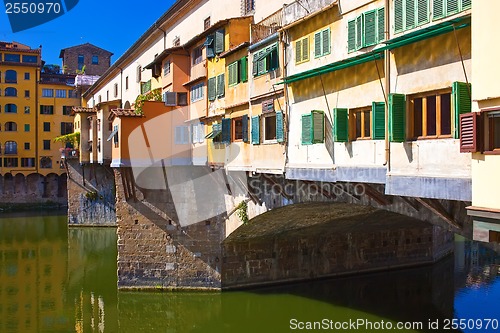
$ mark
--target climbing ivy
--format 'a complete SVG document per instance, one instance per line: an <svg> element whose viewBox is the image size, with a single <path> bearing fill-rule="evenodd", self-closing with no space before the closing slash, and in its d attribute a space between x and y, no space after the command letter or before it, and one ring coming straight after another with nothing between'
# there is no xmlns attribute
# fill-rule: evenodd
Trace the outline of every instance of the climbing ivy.
<svg viewBox="0 0 500 333"><path fill-rule="evenodd" d="M76 132L68 134L59 136L55 138L54 137L54 142L60 142L64 144L69 143L71 143L78 147L80 142L80 132Z"/></svg>
<svg viewBox="0 0 500 333"><path fill-rule="evenodd" d="M136 115L137 114L143 114L142 106L143 107L145 102L148 101L162 101L161 89L155 89L144 94L138 95L135 102L134 107Z"/></svg>
<svg viewBox="0 0 500 333"><path fill-rule="evenodd" d="M242 201L237 207L236 209L236 213L238 217L239 217L243 224L245 224L249 221L248 212L247 214L248 206L246 201Z"/></svg>

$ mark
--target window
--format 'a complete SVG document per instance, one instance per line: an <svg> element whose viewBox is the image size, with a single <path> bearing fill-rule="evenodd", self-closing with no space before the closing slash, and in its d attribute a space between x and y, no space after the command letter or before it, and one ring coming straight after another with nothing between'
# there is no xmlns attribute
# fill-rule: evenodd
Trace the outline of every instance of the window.
<svg viewBox="0 0 500 333"><path fill-rule="evenodd" d="M307 145L317 143L324 143L324 112L320 111L314 110L307 114L302 115L302 138L301 140L303 145Z"/></svg>
<svg viewBox="0 0 500 333"><path fill-rule="evenodd" d="M276 140L276 114L274 113L272 114L268 114L264 116L263 115L264 121L264 131L263 129L264 135L264 141L275 140Z"/></svg>
<svg viewBox="0 0 500 333"><path fill-rule="evenodd" d="M141 65L138 65L136 68L136 83L140 83L141 81L142 68Z"/></svg>
<svg viewBox="0 0 500 333"><path fill-rule="evenodd" d="M305 37L305 38L300 39L295 42L295 63L297 64L305 62L309 60L309 37Z"/></svg>
<svg viewBox="0 0 500 333"><path fill-rule="evenodd" d="M222 128L220 123L213 123L212 126L212 131L204 137L207 139L212 139L213 141L213 143L219 143L221 142L221 138Z"/></svg>
<svg viewBox="0 0 500 333"><path fill-rule="evenodd" d="M210 16L208 17L204 20L204 30L208 30L206 29L210 28L211 24L210 20Z"/></svg>
<svg viewBox="0 0 500 333"><path fill-rule="evenodd" d="M5 107L5 113L17 113L17 105L13 104L6 104Z"/></svg>
<svg viewBox="0 0 500 333"><path fill-rule="evenodd" d="M497 112L489 112L488 115L489 139L488 137L488 149L489 151L500 150L500 112L496 111Z"/></svg>
<svg viewBox="0 0 500 333"><path fill-rule="evenodd" d="M52 158L47 156L45 156L40 158L40 168L44 169L48 169L52 168Z"/></svg>
<svg viewBox="0 0 500 333"><path fill-rule="evenodd" d="M99 59L98 55L93 55L92 58L92 64L95 65L99 64Z"/></svg>
<svg viewBox="0 0 500 333"><path fill-rule="evenodd" d="M194 124L191 125L192 143L202 143L204 142L205 134L205 130L204 123L200 123Z"/></svg>
<svg viewBox="0 0 500 333"><path fill-rule="evenodd" d="M194 49L192 53L192 64L193 66L202 62L203 58L202 57L202 47L204 46L200 46L195 48Z"/></svg>
<svg viewBox="0 0 500 333"><path fill-rule="evenodd" d="M443 91L445 92L440 92L421 95L416 95L409 97L409 103L410 137L413 139L431 137L451 136L451 121L452 117L451 100L451 91Z"/></svg>
<svg viewBox="0 0 500 333"><path fill-rule="evenodd" d="M233 131L232 132L232 141L242 141L243 139L243 118L241 117L237 117L239 118L233 118L232 121L233 122L232 127Z"/></svg>
<svg viewBox="0 0 500 333"><path fill-rule="evenodd" d="M224 74L220 74L220 75L208 79L208 99L209 101L213 101L217 98L223 97L224 95Z"/></svg>
<svg viewBox="0 0 500 333"><path fill-rule="evenodd" d="M18 54L5 54L4 57L4 61L7 62L11 62L20 63L20 55Z"/></svg>
<svg viewBox="0 0 500 333"><path fill-rule="evenodd" d="M66 95L67 91L66 90L58 89L56 91L56 98L66 98L67 94Z"/></svg>
<svg viewBox="0 0 500 333"><path fill-rule="evenodd" d="M246 82L248 79L247 70L248 72L248 59L246 56L228 65L228 86L234 86L241 82Z"/></svg>
<svg viewBox="0 0 500 333"><path fill-rule="evenodd" d="M50 150L50 142L52 141L48 140L43 140L43 150Z"/></svg>
<svg viewBox="0 0 500 333"><path fill-rule="evenodd" d="M188 126L176 126L175 129L175 136L174 140L175 144L188 144L189 142L189 133Z"/></svg>
<svg viewBox="0 0 500 333"><path fill-rule="evenodd" d="M215 57L216 54L219 54L223 52L225 47L224 42L225 36L224 38L225 32L224 30L217 30L215 33L207 36L204 44L202 45L206 47L206 57L210 59L211 58Z"/></svg>
<svg viewBox="0 0 500 333"><path fill-rule="evenodd" d="M6 88L4 92L5 96L10 97L16 97L17 95L17 89L12 87L7 87L9 88Z"/></svg>
<svg viewBox="0 0 500 333"><path fill-rule="evenodd" d="M13 70L7 70L5 73L5 83L17 83L17 72Z"/></svg>
<svg viewBox="0 0 500 333"><path fill-rule="evenodd" d="M30 74L31 73L27 72L25 73L24 74L24 79L26 80L30 80Z"/></svg>
<svg viewBox="0 0 500 333"><path fill-rule="evenodd" d="M128 90L129 86L129 78L130 77L126 76L125 81L125 89Z"/></svg>
<svg viewBox="0 0 500 333"><path fill-rule="evenodd" d="M5 153L6 155L10 154L12 155L17 154L17 142L13 141L8 141L6 142L5 143Z"/></svg>
<svg viewBox="0 0 500 333"><path fill-rule="evenodd" d="M185 106L188 105L187 98L187 93L185 92L178 92L177 95L177 105L181 106Z"/></svg>
<svg viewBox="0 0 500 333"><path fill-rule="evenodd" d="M78 94L76 90L68 90L68 98L78 98Z"/></svg>
<svg viewBox="0 0 500 333"><path fill-rule="evenodd" d="M330 53L330 45L331 37L330 30L329 28L315 33L314 36L314 53L315 57L318 57L326 55Z"/></svg>
<svg viewBox="0 0 500 333"><path fill-rule="evenodd" d="M17 124L14 122L6 122L5 125L5 131L8 132L17 131Z"/></svg>
<svg viewBox="0 0 500 333"><path fill-rule="evenodd" d="M35 167L35 158L21 158L21 167Z"/></svg>
<svg viewBox="0 0 500 333"><path fill-rule="evenodd" d="M71 122L61 122L61 135L65 135L68 134L73 133L73 123Z"/></svg>
<svg viewBox="0 0 500 333"><path fill-rule="evenodd" d="M50 122L43 122L43 131L46 132L50 132Z"/></svg>
<svg viewBox="0 0 500 333"><path fill-rule="evenodd" d="M84 65L85 60L84 55L78 55L78 70L82 70Z"/></svg>
<svg viewBox="0 0 500 333"><path fill-rule="evenodd" d="M203 99L204 95L203 90L204 92L204 83L200 83L191 87L191 102L193 102L198 101Z"/></svg>
<svg viewBox="0 0 500 333"><path fill-rule="evenodd" d="M38 57L34 55L23 55L22 58L22 62L25 63L32 63L36 64L38 61Z"/></svg>
<svg viewBox="0 0 500 333"><path fill-rule="evenodd" d="M29 142L25 142L24 145L24 149L26 150L30 150L30 143Z"/></svg>
<svg viewBox="0 0 500 333"><path fill-rule="evenodd" d="M242 0L242 9L243 7L242 13L243 11L242 15L246 15L254 12L255 10L255 0Z"/></svg>
<svg viewBox="0 0 500 333"><path fill-rule="evenodd" d="M363 108L361 109L355 109L349 110L349 118L351 131L350 136L351 140L364 139L371 139L371 108Z"/></svg>
<svg viewBox="0 0 500 333"><path fill-rule="evenodd" d="M18 167L18 158L4 158L4 167Z"/></svg>
<svg viewBox="0 0 500 333"><path fill-rule="evenodd" d="M26 132L30 132L30 124L24 124L24 131Z"/></svg>
<svg viewBox="0 0 500 333"><path fill-rule="evenodd" d="M72 106L63 106L62 113L64 115L71 115L72 110Z"/></svg>
<svg viewBox="0 0 500 333"><path fill-rule="evenodd" d="M43 89L42 90L42 97L54 97L54 91L53 89L49 89L45 88Z"/></svg>
<svg viewBox="0 0 500 333"><path fill-rule="evenodd" d="M25 98L29 98L30 96L30 91L29 90L25 90L25 95L24 93L25 97Z"/></svg>
<svg viewBox="0 0 500 333"><path fill-rule="evenodd" d="M40 105L40 114L51 115L53 114L53 109L54 107L50 105Z"/></svg>
<svg viewBox="0 0 500 333"><path fill-rule="evenodd" d="M150 91L151 89L151 80L146 81L148 82L141 82L140 86L141 88L141 94L144 94Z"/></svg>
<svg viewBox="0 0 500 333"><path fill-rule="evenodd" d="M118 125L114 125L112 134L113 133L114 133L113 138L112 137L114 146L116 148L120 147L119 146L119 136L118 132L119 128Z"/></svg>
<svg viewBox="0 0 500 333"><path fill-rule="evenodd" d="M118 97L118 85L116 82L114 85L114 96L115 98Z"/></svg>
<svg viewBox="0 0 500 333"><path fill-rule="evenodd" d="M99 105L102 101L102 99L101 95L98 95L98 100L97 98L98 101L98 103Z"/></svg>
<svg viewBox="0 0 500 333"><path fill-rule="evenodd" d="M165 76L169 74L170 74L170 66L171 68L170 60L166 61L165 61L163 65L163 76Z"/></svg>
<svg viewBox="0 0 500 333"><path fill-rule="evenodd" d="M26 114L30 114L30 106L25 106L24 109L24 113Z"/></svg>
<svg viewBox="0 0 500 333"><path fill-rule="evenodd" d="M254 53L253 60L253 75L258 76L266 73L275 69L279 67L278 54L278 48L277 44L272 44L274 45L269 46Z"/></svg>
<svg viewBox="0 0 500 333"><path fill-rule="evenodd" d="M384 23L385 19L384 14L384 7L377 9L368 11L363 13L354 19L348 21L348 52L353 52L367 46L375 45L384 40L384 33L385 27Z"/></svg>
<svg viewBox="0 0 500 333"><path fill-rule="evenodd" d="M173 46L176 47L180 46L180 38L181 37L177 36L173 39Z"/></svg>

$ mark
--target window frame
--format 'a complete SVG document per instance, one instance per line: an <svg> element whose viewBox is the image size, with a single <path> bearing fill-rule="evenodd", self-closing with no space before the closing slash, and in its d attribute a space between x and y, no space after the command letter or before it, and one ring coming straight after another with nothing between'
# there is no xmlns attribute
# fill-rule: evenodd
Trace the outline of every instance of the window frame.
<svg viewBox="0 0 500 333"><path fill-rule="evenodd" d="M362 107L357 108L349 109L348 119L349 125L349 137L350 141L367 140L371 140L373 135L372 130L372 124L373 120L372 111L372 106L368 106ZM369 120L368 129L369 133L368 137L364 135L366 130L366 124L365 122L366 114L368 114ZM360 121L360 136L357 135L357 124L358 118Z"/></svg>
<svg viewBox="0 0 500 333"><path fill-rule="evenodd" d="M94 65L98 65L99 63L99 56L97 55L92 55L92 57L91 64Z"/></svg>
<svg viewBox="0 0 500 333"><path fill-rule="evenodd" d="M262 143L265 144L274 144L278 143L277 126L277 116L275 111L267 113L263 113L260 118L261 118L262 134ZM274 131L274 138L270 139L267 138L267 130L269 125L273 125ZM269 118L273 118L275 120L269 123L270 124L267 123Z"/></svg>
<svg viewBox="0 0 500 333"><path fill-rule="evenodd" d="M295 41L295 63L296 65L304 63L310 60L310 47L309 36L305 36ZM304 52L304 45L307 45L307 52Z"/></svg>
<svg viewBox="0 0 500 333"><path fill-rule="evenodd" d="M331 53L331 31L329 26L328 28L320 30L314 33L314 56L315 58L319 58L327 55ZM320 49L320 53L318 55L316 52L316 37L319 33ZM328 48L329 49L325 50L324 39L323 37L324 33L327 33L328 39Z"/></svg>
<svg viewBox="0 0 500 333"><path fill-rule="evenodd" d="M272 43L272 44L262 48L257 51L253 52L252 63L252 73L254 77L259 77L279 68L279 52L278 43ZM273 63L274 56L277 62ZM255 60L261 58L257 61ZM262 65L259 64L262 62Z"/></svg>
<svg viewBox="0 0 500 333"><path fill-rule="evenodd" d="M453 120L454 114L452 90L451 88L446 88L408 95L406 96L407 114L408 114L406 128L408 134L406 139L410 141L421 140L436 139L453 138ZM450 134L441 134L442 129L441 126L441 95L444 95L449 93L450 99ZM436 135L427 135L427 98L434 96L436 99ZM415 100L422 98L422 121L421 119L422 127L421 129L422 135L415 135Z"/></svg>
<svg viewBox="0 0 500 333"><path fill-rule="evenodd" d="M243 142L243 117L241 116L239 117L231 118L232 123L231 126L231 142ZM238 121L240 124L240 126L237 126Z"/></svg>

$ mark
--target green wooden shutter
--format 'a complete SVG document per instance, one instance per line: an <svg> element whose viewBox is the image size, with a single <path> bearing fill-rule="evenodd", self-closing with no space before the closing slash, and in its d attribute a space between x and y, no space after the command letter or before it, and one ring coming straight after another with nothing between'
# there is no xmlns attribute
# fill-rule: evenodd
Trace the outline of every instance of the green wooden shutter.
<svg viewBox="0 0 500 333"><path fill-rule="evenodd" d="M355 28L356 30L356 24L355 20L352 20L348 21L348 52L352 52L356 50L356 33Z"/></svg>
<svg viewBox="0 0 500 333"><path fill-rule="evenodd" d="M260 144L260 116L253 116L251 120L251 138L252 144L256 145Z"/></svg>
<svg viewBox="0 0 500 333"><path fill-rule="evenodd" d="M417 8L416 13L417 11L417 17L416 21L417 25L421 25L429 22L429 0L417 0L416 4Z"/></svg>
<svg viewBox="0 0 500 333"><path fill-rule="evenodd" d="M215 33L215 53L218 54L223 52L224 50L224 30L217 30Z"/></svg>
<svg viewBox="0 0 500 333"><path fill-rule="evenodd" d="M389 94L389 140L392 142L404 142L406 138L406 104L405 95L401 94Z"/></svg>
<svg viewBox="0 0 500 333"><path fill-rule="evenodd" d="M348 142L348 108L333 108L334 115L333 134L333 138L335 142Z"/></svg>
<svg viewBox="0 0 500 333"><path fill-rule="evenodd" d="M377 44L385 39L385 9L384 7L377 9Z"/></svg>
<svg viewBox="0 0 500 333"><path fill-rule="evenodd" d="M263 57L263 58L257 61L257 72L259 75L265 73L266 71L266 65L265 60L266 62L266 57ZM259 53L259 58L264 52L266 51L262 51L260 52Z"/></svg>
<svg viewBox="0 0 500 333"><path fill-rule="evenodd" d="M376 27L376 12L375 10L371 10L362 14L363 18L363 30L364 28L363 35L363 47L368 46L370 46L376 44L376 38L377 34Z"/></svg>
<svg viewBox="0 0 500 333"><path fill-rule="evenodd" d="M446 0L446 14L447 16L452 15L459 12L459 0Z"/></svg>
<svg viewBox="0 0 500 333"><path fill-rule="evenodd" d="M362 47L363 43L363 18L362 16L358 16L356 19L356 49L360 49Z"/></svg>
<svg viewBox="0 0 500 333"><path fill-rule="evenodd" d="M471 0L461 0L461 10L463 10L470 9L471 7Z"/></svg>
<svg viewBox="0 0 500 333"><path fill-rule="evenodd" d="M247 143L249 142L248 127L248 115L243 115L242 118L242 138L243 142Z"/></svg>
<svg viewBox="0 0 500 333"><path fill-rule="evenodd" d="M302 128L301 143L304 145L308 145L312 143L312 114L306 114L302 115Z"/></svg>
<svg viewBox="0 0 500 333"><path fill-rule="evenodd" d="M433 9L432 11L434 20L441 18L445 16L445 0L432 0L433 2Z"/></svg>
<svg viewBox="0 0 500 333"><path fill-rule="evenodd" d="M314 35L314 56L317 57L318 57L322 55L321 48L321 32L316 32Z"/></svg>
<svg viewBox="0 0 500 333"><path fill-rule="evenodd" d="M228 65L228 86L233 86L237 84L238 83L237 79L238 75L237 76L238 70L238 62L234 62Z"/></svg>
<svg viewBox="0 0 500 333"><path fill-rule="evenodd" d="M329 28L322 31L322 55L325 55L330 53L330 36L331 36L330 32L330 28Z"/></svg>
<svg viewBox="0 0 500 333"><path fill-rule="evenodd" d="M298 63L302 61L302 44L303 40L299 40L295 42L295 57L296 63Z"/></svg>
<svg viewBox="0 0 500 333"><path fill-rule="evenodd" d="M313 129L312 134L312 143L323 143L324 141L324 126L325 128L324 111L314 110L312 112L311 110L312 120L312 125Z"/></svg>
<svg viewBox="0 0 500 333"><path fill-rule="evenodd" d="M240 78L241 82L247 82L248 80L248 58L247 56L240 58Z"/></svg>
<svg viewBox="0 0 500 333"><path fill-rule="evenodd" d="M404 5L403 0L394 0L394 31L395 33L402 32L404 29Z"/></svg>
<svg viewBox="0 0 500 333"><path fill-rule="evenodd" d="M372 105L372 139L376 140L380 140L385 138L385 102L373 102Z"/></svg>
<svg viewBox="0 0 500 333"><path fill-rule="evenodd" d="M213 77L208 79L208 88L207 86L208 92L208 100L210 101L214 101L216 98L216 77Z"/></svg>
<svg viewBox="0 0 500 333"><path fill-rule="evenodd" d="M417 0L406 0L405 7L405 29L411 29L415 27L415 20L416 16L415 9L415 1Z"/></svg>
<svg viewBox="0 0 500 333"><path fill-rule="evenodd" d="M279 66L278 50L277 43L276 45L272 47L272 50L269 55L270 63L268 67L269 70L272 70L278 68Z"/></svg>
<svg viewBox="0 0 500 333"><path fill-rule="evenodd" d="M222 121L222 143L230 143L231 141L231 119L229 118L223 118Z"/></svg>
<svg viewBox="0 0 500 333"><path fill-rule="evenodd" d="M309 60L309 37L307 37L303 39L302 44L302 60L305 61Z"/></svg>
<svg viewBox="0 0 500 333"><path fill-rule="evenodd" d="M471 112L471 98L470 93L471 85L463 82L453 82L452 87L453 113L454 119L454 128L453 132L454 138L459 138L459 134L460 128L459 129L460 114L468 113Z"/></svg>
<svg viewBox="0 0 500 333"><path fill-rule="evenodd" d="M276 111L276 138L279 143L284 142L284 129L283 112L281 111Z"/></svg>
<svg viewBox="0 0 500 333"><path fill-rule="evenodd" d="M257 61L257 60L259 56L260 52L255 52L257 53L254 53L252 65L252 72L253 76L257 76L258 74L258 65L259 61Z"/></svg>
<svg viewBox="0 0 500 333"><path fill-rule="evenodd" d="M222 97L224 96L225 92L225 85L224 74L221 74L217 76L217 90L216 92L217 98Z"/></svg>
<svg viewBox="0 0 500 333"><path fill-rule="evenodd" d="M206 47L206 57L209 58L209 59L214 57L215 56L214 47L214 35L208 35L204 44Z"/></svg>

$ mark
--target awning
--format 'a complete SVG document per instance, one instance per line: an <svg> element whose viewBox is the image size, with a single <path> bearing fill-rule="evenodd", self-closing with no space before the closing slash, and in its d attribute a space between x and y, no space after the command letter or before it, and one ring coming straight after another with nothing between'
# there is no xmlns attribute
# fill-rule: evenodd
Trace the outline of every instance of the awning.
<svg viewBox="0 0 500 333"><path fill-rule="evenodd" d="M221 134L222 131L221 124L213 124L212 127L212 132L205 136L205 139L212 139L216 137Z"/></svg>
<svg viewBox="0 0 500 333"><path fill-rule="evenodd" d="M272 46L274 47L271 47L266 51L258 57L252 61L259 61L265 58L277 48L277 46Z"/></svg>
<svg viewBox="0 0 500 333"><path fill-rule="evenodd" d="M107 139L107 141L111 141L111 140L115 134L116 135L118 132L118 126L116 126L116 127L111 133Z"/></svg>
<svg viewBox="0 0 500 333"><path fill-rule="evenodd" d="M413 43L430 38L469 26L471 25L470 18L465 19L461 18L444 22L434 26L422 29L416 31L384 42L384 46L376 48L369 52L357 56L332 63L321 67L285 77L282 81L275 84L276 85L292 83L298 81L320 75L357 65L374 60L381 59L384 57L383 51L387 50L391 50Z"/></svg>

